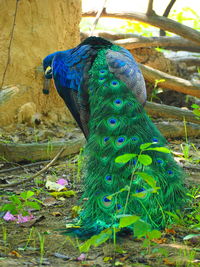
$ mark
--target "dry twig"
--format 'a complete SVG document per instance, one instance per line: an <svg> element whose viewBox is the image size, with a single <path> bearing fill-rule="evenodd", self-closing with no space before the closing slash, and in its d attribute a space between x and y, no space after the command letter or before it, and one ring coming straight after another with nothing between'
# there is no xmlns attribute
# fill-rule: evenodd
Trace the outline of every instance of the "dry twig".
<svg viewBox="0 0 200 267"><path fill-rule="evenodd" d="M102 6L99 10L96 16L93 24L91 28L90 36L92 36L95 29L97 25L101 15L105 9L106 4L107 0L104 0L104 2Z"/></svg>
<svg viewBox="0 0 200 267"><path fill-rule="evenodd" d="M25 182L31 181L32 180L43 173L48 169L49 169L50 165L51 167L53 163L60 157L63 152L65 148L63 147L52 160L52 161L48 163L45 167L32 176L22 181L17 182L9 184L4 185L0 185L0 189L5 188L6 188L22 184Z"/></svg>

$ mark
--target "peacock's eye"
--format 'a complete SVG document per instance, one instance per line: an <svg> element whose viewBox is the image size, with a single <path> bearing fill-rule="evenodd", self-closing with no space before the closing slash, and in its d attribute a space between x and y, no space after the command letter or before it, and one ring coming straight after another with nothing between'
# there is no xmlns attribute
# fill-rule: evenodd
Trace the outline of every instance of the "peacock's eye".
<svg viewBox="0 0 200 267"><path fill-rule="evenodd" d="M111 118L110 120L109 118L109 123L113 125L116 124L117 120L113 118Z"/></svg>
<svg viewBox="0 0 200 267"><path fill-rule="evenodd" d="M137 193L139 193L145 191L145 189L143 188L139 188L141 189L137 189L136 192Z"/></svg>
<svg viewBox="0 0 200 267"><path fill-rule="evenodd" d="M106 142L111 138L109 137L105 137L104 140L104 142Z"/></svg>
<svg viewBox="0 0 200 267"><path fill-rule="evenodd" d="M106 197L108 196L104 196L103 199L104 202L110 202L112 200Z"/></svg>
<svg viewBox="0 0 200 267"><path fill-rule="evenodd" d="M130 139L134 142L137 142L139 140L138 137L134 136Z"/></svg>
<svg viewBox="0 0 200 267"><path fill-rule="evenodd" d="M173 175L173 171L172 170L168 170L167 172L169 175Z"/></svg>
<svg viewBox="0 0 200 267"><path fill-rule="evenodd" d="M100 77L99 79L99 83L103 83L102 84L106 81L105 77Z"/></svg>
<svg viewBox="0 0 200 267"><path fill-rule="evenodd" d="M114 80L110 82L111 87L114 88L118 88L120 84L119 83L117 80Z"/></svg>
<svg viewBox="0 0 200 267"><path fill-rule="evenodd" d="M123 103L124 102L120 99L115 99L113 102L116 107L121 107Z"/></svg>
<svg viewBox="0 0 200 267"><path fill-rule="evenodd" d="M99 72L99 75L102 76L106 75L108 72L107 70L103 69L102 68Z"/></svg>
<svg viewBox="0 0 200 267"><path fill-rule="evenodd" d="M122 205L118 204L117 203L117 208L119 211L122 207Z"/></svg>
<svg viewBox="0 0 200 267"><path fill-rule="evenodd" d="M158 139L157 138L153 138L152 141L156 143L158 142Z"/></svg>
<svg viewBox="0 0 200 267"><path fill-rule="evenodd" d="M123 137L119 137L117 140L118 143L123 143L125 140L125 138Z"/></svg>
<svg viewBox="0 0 200 267"><path fill-rule="evenodd" d="M112 176L111 175L107 175L105 179L108 181L111 181L112 180Z"/></svg>
<svg viewBox="0 0 200 267"><path fill-rule="evenodd" d="M164 160L160 158L156 158L155 160L157 164L159 164L161 166L165 166L166 164Z"/></svg>

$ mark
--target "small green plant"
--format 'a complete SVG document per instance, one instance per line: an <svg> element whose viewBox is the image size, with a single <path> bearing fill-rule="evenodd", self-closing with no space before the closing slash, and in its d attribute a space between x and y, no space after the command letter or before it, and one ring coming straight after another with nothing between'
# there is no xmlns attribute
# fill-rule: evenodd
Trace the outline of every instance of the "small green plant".
<svg viewBox="0 0 200 267"><path fill-rule="evenodd" d="M32 238L35 228L33 227L31 227L27 240L27 241L23 249L26 250Z"/></svg>
<svg viewBox="0 0 200 267"><path fill-rule="evenodd" d="M1 207L1 211L8 211L13 215L17 215L22 214L20 215L25 216L29 215L29 214L28 210L31 209L40 210L41 206L40 205L42 202L37 199L32 196L34 196L34 192L30 191L27 191L20 193L20 195L16 195L16 194L9 196L10 203L6 204L5 204Z"/></svg>
<svg viewBox="0 0 200 267"><path fill-rule="evenodd" d="M5 248L7 245L7 228L6 227L2 225L3 241Z"/></svg>
<svg viewBox="0 0 200 267"><path fill-rule="evenodd" d="M197 156L198 154L198 150L194 144L189 142L188 137L187 129L187 125L186 123L185 116L183 119L185 135L185 142L187 143L180 145L184 156L185 160L190 161L193 163L199 163L200 161L200 159L198 158L194 159L194 157L191 157L190 154L191 154L190 151L192 147L193 149L196 153Z"/></svg>
<svg viewBox="0 0 200 267"><path fill-rule="evenodd" d="M193 114L197 117L195 118L200 119L200 106L196 104L192 104L192 106L191 106L193 109Z"/></svg>
<svg viewBox="0 0 200 267"><path fill-rule="evenodd" d="M150 231L146 231L145 236L145 238L143 242L142 246L147 249L147 254L150 254L151 252L151 247L154 246L155 243L151 242L155 239L157 239L161 238L161 234L162 235L160 231L158 230L154 230L156 229Z"/></svg>
<svg viewBox="0 0 200 267"><path fill-rule="evenodd" d="M34 139L37 144L39 139L38 134L38 129L34 126L33 132L34 130L33 135L34 133Z"/></svg>
<svg viewBox="0 0 200 267"><path fill-rule="evenodd" d="M45 253L45 238L44 234L40 234L38 231L38 235L40 244L40 264L44 263L43 262L43 258Z"/></svg>
<svg viewBox="0 0 200 267"><path fill-rule="evenodd" d="M52 142L50 138L48 139L47 148L47 154L50 154L52 152L53 148Z"/></svg>
<svg viewBox="0 0 200 267"><path fill-rule="evenodd" d="M150 101L151 102L154 100L152 99L156 99L160 100L160 98L156 95L161 92L162 92L162 88L161 90L158 86L159 83L165 82L165 79L163 79L157 80L156 78L155 83L151 94Z"/></svg>

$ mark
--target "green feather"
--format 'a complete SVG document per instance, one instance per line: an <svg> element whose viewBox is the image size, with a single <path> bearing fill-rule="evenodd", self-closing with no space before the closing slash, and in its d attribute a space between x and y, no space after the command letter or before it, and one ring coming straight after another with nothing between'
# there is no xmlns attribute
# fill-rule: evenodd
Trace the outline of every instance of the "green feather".
<svg viewBox="0 0 200 267"><path fill-rule="evenodd" d="M85 162L84 169L84 179L85 191L83 195L87 200L84 204L84 209L80 217L84 234L92 229L97 232L117 222L116 215L123 214L127 196L127 185L129 186L133 169L136 163L133 159L126 163L119 163L115 162L115 158L121 155L133 153L140 154L140 144L155 142L153 141L158 140L150 147L161 147L166 145L166 140L152 122L145 112L142 106L123 82L117 79L114 73L109 72L105 56L106 50L101 50L98 54L89 73L89 88L93 88L89 96L90 108L90 114L89 129L90 135L84 151ZM169 211L173 212L178 209L183 205L185 197L185 189L183 185L183 174L182 170L175 162L171 154L161 152L154 150L149 150L144 153L152 158L152 164L145 166L141 163L137 164L137 172L142 172L146 174L146 178L150 175L156 182L156 186L160 188L157 193L152 193L151 187L140 174L135 174L131 188L131 192L135 197L131 195L125 212L126 214L137 215L148 222L154 227L160 228L165 227L167 221L167 217L164 212ZM136 194L142 187L146 191ZM116 45L111 48L117 50Z"/></svg>

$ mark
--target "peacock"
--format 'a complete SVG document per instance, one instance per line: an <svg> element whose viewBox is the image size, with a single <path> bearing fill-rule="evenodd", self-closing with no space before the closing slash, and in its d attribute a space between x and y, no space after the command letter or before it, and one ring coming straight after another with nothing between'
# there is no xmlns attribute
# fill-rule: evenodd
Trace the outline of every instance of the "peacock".
<svg viewBox="0 0 200 267"><path fill-rule="evenodd" d="M174 212L182 208L186 200L186 190L184 184L184 174L181 167L177 165L173 157L166 148L167 142L145 112L144 107L146 100L146 89L144 79L138 65L129 51L102 38L93 36L86 39L75 48L64 51L59 51L44 57L43 66L46 79L53 79L56 88L81 129L87 141L84 150L84 165L83 170L84 192L82 197L83 201L83 209L72 228L77 236L87 237L96 234L109 227L118 224L120 216L136 214L144 221L148 223L154 228L164 228L170 219L166 212Z"/></svg>

